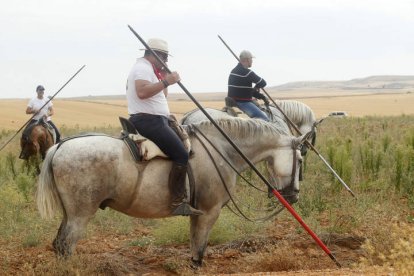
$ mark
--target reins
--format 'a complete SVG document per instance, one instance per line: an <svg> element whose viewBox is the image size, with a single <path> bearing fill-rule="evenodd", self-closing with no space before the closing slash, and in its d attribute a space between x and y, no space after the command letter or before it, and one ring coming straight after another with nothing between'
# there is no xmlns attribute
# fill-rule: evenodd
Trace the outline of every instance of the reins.
<svg viewBox="0 0 414 276"><path fill-rule="evenodd" d="M199 136L197 132L201 134L201 135L213 148L223 159L232 169L234 171L250 186L261 192L267 192L257 187L251 183L244 177L237 170L231 163L217 148L206 136L198 127L194 125L189 125L190 132L200 143L205 150L212 162L228 195L231 201L235 207L238 212L234 211L227 203L226 205L229 210L236 215L244 218L249 221L253 222L258 221L264 221L268 220L272 218L281 212L285 208L282 206L277 210L276 210L268 216L262 217L255 219L250 218L240 209L239 204L236 203L225 181L223 176L220 171L217 164L212 155L208 149L206 145ZM262 210L253 210L256 211L264 211ZM250 206L246 206L250 209ZM268 212L269 210L263 210Z"/></svg>
<svg viewBox="0 0 414 276"><path fill-rule="evenodd" d="M223 159L232 169L232 170L236 172L239 177L240 177L247 183L252 187L259 191L263 192L267 192L263 190L250 183L241 173L237 171L237 170L231 163L217 148L211 141L211 140L206 137L206 136L197 126L193 125L189 125L190 129L190 131L200 142L206 150L207 151L208 151L205 145L198 136L194 129L198 131L206 141L210 142L209 143L214 149Z"/></svg>

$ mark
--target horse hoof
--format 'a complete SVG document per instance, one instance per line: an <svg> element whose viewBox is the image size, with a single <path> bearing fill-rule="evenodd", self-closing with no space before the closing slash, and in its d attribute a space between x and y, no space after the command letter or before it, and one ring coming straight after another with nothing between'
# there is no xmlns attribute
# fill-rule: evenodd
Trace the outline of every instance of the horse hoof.
<svg viewBox="0 0 414 276"><path fill-rule="evenodd" d="M193 270L197 270L197 269L201 268L202 264L202 260L197 260L191 259L191 263L190 266Z"/></svg>

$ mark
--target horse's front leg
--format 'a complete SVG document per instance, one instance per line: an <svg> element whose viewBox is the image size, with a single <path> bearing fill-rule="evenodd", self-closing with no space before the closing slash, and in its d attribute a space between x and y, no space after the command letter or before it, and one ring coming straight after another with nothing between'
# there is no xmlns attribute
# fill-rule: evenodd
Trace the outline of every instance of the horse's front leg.
<svg viewBox="0 0 414 276"><path fill-rule="evenodd" d="M202 266L203 259L208 240L209 235L212 228L214 224L217 220L219 216L221 209L221 205L220 205L213 208L208 211L203 210L206 214L199 216L192 216L191 219L190 233L191 247L191 253L192 257L191 259L193 268L197 268Z"/></svg>

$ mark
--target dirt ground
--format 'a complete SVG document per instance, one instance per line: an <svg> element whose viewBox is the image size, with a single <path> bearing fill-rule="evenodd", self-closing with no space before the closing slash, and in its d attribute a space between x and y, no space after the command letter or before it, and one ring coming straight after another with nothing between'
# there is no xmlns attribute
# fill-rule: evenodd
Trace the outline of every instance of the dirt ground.
<svg viewBox="0 0 414 276"><path fill-rule="evenodd" d="M263 236L208 247L203 267L196 270L190 267L190 254L188 245L150 246L131 246L131 242L139 237L148 233L144 226L135 227L133 232L126 235L119 235L111 233L102 233L83 239L78 243L75 255L67 261L57 260L51 246L51 241L46 241L38 246L25 248L21 247L16 247L15 243L1 243L0 259L7 269L4 273L8 275L124 275L226 275L230 274L241 275L392 275L392 270L378 267L371 267L367 269L356 268L355 264L365 254L361 247L364 237L348 236L325 236L321 237L342 265L340 270L332 261L316 244L306 233L299 234L297 222L293 221L286 221L282 222L275 220L274 226Z"/></svg>

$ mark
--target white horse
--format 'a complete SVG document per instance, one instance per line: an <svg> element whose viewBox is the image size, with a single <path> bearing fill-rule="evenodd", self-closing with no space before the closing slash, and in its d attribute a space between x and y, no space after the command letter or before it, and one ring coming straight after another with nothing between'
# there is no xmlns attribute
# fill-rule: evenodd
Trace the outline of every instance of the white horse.
<svg viewBox="0 0 414 276"><path fill-rule="evenodd" d="M276 100L275 102L280 108L294 124L298 127L300 132L303 134L307 133L313 130L317 123L315 115L311 108L307 105L301 102L293 100ZM283 115L275 106L271 105L270 106L271 113L270 116L274 115L280 117L285 120Z"/></svg>
<svg viewBox="0 0 414 276"><path fill-rule="evenodd" d="M63 212L63 218L56 237L53 242L53 247L59 256L69 256L73 251L87 224L99 208L108 207L131 216L143 218L159 218L171 216L171 198L168 187L168 175L172 166L172 161L164 159L154 159L148 162L136 163L124 142L116 138L105 136L91 136L75 138L54 146L47 153L41 172L37 189L37 206L42 217L52 217L57 209ZM210 231L217 219L223 206L229 201L229 195L226 191L226 186L231 194L235 188L237 175L209 143L206 138L224 155L239 172L249 167L228 142L209 121L186 127L190 133L190 138L195 154L190 160L195 182L194 200L196 208L203 211L204 215L190 217L191 221L190 232L192 261L195 266L201 266ZM267 161L270 173L277 183L270 182L285 196L291 196L291 200L297 200L299 189L298 171L300 166L301 156L298 147L307 137L298 138L287 134L282 130L269 123L236 118L228 118L216 121L219 125L232 140L253 163Z"/></svg>
<svg viewBox="0 0 414 276"><path fill-rule="evenodd" d="M321 121L317 121L314 113L309 106L301 102L293 100L282 100L275 102L286 115L298 128L302 135L311 131L314 133L309 137L309 141L314 145L316 140L316 127ZM262 109L268 116L273 124L286 131L292 133L293 128L290 128L288 123L283 114L274 105L270 105L268 110L263 105ZM195 109L185 114L181 120L181 124L188 124L197 123L208 119L201 110ZM205 108L205 109L213 119L217 119L229 117L231 115L224 111L211 108ZM306 155L307 148L305 145L302 149L302 155ZM298 136L297 132L293 132L294 135Z"/></svg>

